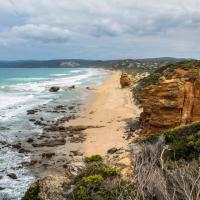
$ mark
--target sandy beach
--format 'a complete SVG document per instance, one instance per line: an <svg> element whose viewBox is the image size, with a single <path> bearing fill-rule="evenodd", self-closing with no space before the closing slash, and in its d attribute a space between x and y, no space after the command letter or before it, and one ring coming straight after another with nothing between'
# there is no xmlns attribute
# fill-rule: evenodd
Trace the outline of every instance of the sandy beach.
<svg viewBox="0 0 200 200"><path fill-rule="evenodd" d="M129 88L121 89L119 80L120 80L121 71L114 71L108 79L101 85L91 90L95 95L94 99L90 102L88 104L85 110L81 113L80 117L76 118L76 119L66 123L66 126L77 126L81 125L88 126L98 126L101 128L89 128L84 131L86 135L86 140L78 146L82 152L87 156L97 154L104 156L106 154L107 150L114 147L119 148L123 147L127 145L127 141L123 137L127 123L125 122L129 119L133 119L139 116L140 111L138 107L134 104L131 92Z"/></svg>

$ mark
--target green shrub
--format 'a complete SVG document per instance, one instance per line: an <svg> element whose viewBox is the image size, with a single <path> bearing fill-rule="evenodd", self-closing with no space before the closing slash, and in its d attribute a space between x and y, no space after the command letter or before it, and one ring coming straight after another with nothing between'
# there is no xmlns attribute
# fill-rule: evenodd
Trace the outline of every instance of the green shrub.
<svg viewBox="0 0 200 200"><path fill-rule="evenodd" d="M39 187L36 183L36 185L30 187L27 191L22 199L23 200L41 200L38 196L38 195L40 191Z"/></svg>
<svg viewBox="0 0 200 200"><path fill-rule="evenodd" d="M199 157L200 153L200 132L199 132L188 135L183 136L177 135L170 135L170 137L169 138L166 134L166 140L170 150L166 152L166 159L174 160L181 160L179 159L190 160L196 159Z"/></svg>
<svg viewBox="0 0 200 200"><path fill-rule="evenodd" d="M124 181L115 167L110 167L103 163L102 157L98 156L99 155L95 155L85 159L86 161L86 166L74 179L71 184L75 186L73 192L66 196L68 199L83 200L116 200L119 196L123 199L128 199L128 197L135 195L135 185L128 181Z"/></svg>
<svg viewBox="0 0 200 200"><path fill-rule="evenodd" d="M195 122L190 124L182 126L179 126L175 128L165 131L162 132L156 135L150 137L144 140L143 143L155 143L161 135L163 135L165 139L165 143L170 146L169 147L167 151L165 151L164 158L169 165L170 162L170 166L173 161L183 160L190 161L194 159L198 159L200 155L200 122Z"/></svg>
<svg viewBox="0 0 200 200"><path fill-rule="evenodd" d="M96 175L92 175L87 177L83 177L82 179L83 185L89 188L97 188L103 181L104 180L102 176L100 175L94 174Z"/></svg>
<svg viewBox="0 0 200 200"><path fill-rule="evenodd" d="M103 166L101 168L101 172L103 176L107 177L108 176L117 176L118 174L118 172L116 168L115 167L111 167Z"/></svg>
<svg viewBox="0 0 200 200"><path fill-rule="evenodd" d="M87 163L98 162L102 162L103 158L99 155L91 155L93 156L87 157L85 159L86 164Z"/></svg>

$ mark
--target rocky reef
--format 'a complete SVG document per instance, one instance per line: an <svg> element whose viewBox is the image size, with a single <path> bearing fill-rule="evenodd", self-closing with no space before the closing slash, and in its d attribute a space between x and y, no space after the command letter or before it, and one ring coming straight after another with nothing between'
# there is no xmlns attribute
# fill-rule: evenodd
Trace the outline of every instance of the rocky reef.
<svg viewBox="0 0 200 200"><path fill-rule="evenodd" d="M179 125L183 125L200 120L200 67L181 67L173 70L166 70L159 78L157 82L143 89L141 93L141 104L143 108L143 112L141 114L140 119L143 131L146 134L152 134L159 131L175 127Z"/></svg>

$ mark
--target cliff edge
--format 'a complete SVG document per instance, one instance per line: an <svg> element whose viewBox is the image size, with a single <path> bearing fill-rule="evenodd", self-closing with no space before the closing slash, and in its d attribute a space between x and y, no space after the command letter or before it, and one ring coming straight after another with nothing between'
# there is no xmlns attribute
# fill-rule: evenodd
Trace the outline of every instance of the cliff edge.
<svg viewBox="0 0 200 200"><path fill-rule="evenodd" d="M184 67L186 68L178 68L172 71L165 72L159 79L158 82L147 87L141 92L141 104L143 108L143 111L140 116L141 125L144 133L147 134L153 134L159 131L175 127L179 125L183 125L200 120L200 68L196 67L190 68Z"/></svg>

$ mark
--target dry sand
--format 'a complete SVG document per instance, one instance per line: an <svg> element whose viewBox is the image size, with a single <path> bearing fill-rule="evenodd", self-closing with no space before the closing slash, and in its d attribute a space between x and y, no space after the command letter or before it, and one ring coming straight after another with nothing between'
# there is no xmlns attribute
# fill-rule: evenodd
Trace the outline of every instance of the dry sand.
<svg viewBox="0 0 200 200"><path fill-rule="evenodd" d="M87 156L95 154L99 154L103 156L106 154L107 150L113 147L119 148L127 146L127 141L123 137L127 123L126 122L129 118L133 119L138 116L140 112L139 108L135 105L131 96L132 96L130 89L121 89L119 83L121 72L112 72L112 75L101 85L91 90L96 94L94 99L88 105L79 118L73 120L66 124L67 125L77 126L78 125L84 125L103 126L100 128L94 128L86 129L84 133L86 134L86 139L79 147L82 152Z"/></svg>

